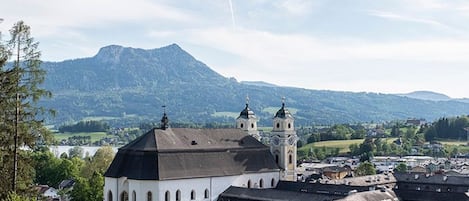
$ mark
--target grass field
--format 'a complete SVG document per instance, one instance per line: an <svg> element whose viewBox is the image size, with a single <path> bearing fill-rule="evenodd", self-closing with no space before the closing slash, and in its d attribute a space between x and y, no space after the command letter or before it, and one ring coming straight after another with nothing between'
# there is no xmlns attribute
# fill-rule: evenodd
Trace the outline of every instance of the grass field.
<svg viewBox="0 0 469 201"><path fill-rule="evenodd" d="M70 133L66 132L68 133L56 133L55 132L54 137L56 141L60 141L64 139L68 139L69 137L76 136L91 136L91 139L92 143L99 140L104 137L106 137L106 132L92 132L74 133Z"/></svg>
<svg viewBox="0 0 469 201"><path fill-rule="evenodd" d="M346 153L350 151L349 146L352 144L360 144L365 140L363 139L355 139L351 140L342 140L324 141L307 144L298 149L308 151L312 148L318 148L325 147L329 149L333 149L338 148L340 149L339 153ZM392 143L397 138L386 138L386 142L388 143Z"/></svg>
<svg viewBox="0 0 469 201"><path fill-rule="evenodd" d="M319 148L323 147L330 148L338 148L340 149L339 153L346 153L350 151L348 147L352 144L359 144L363 142L365 140L363 139L356 139L354 140L342 140L324 141L307 144L300 148L300 150L303 150L308 151L312 148Z"/></svg>

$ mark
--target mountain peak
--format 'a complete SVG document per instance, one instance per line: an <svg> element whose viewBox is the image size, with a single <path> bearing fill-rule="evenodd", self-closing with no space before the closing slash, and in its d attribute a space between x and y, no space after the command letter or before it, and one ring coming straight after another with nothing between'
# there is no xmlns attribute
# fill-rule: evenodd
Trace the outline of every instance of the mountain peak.
<svg viewBox="0 0 469 201"><path fill-rule="evenodd" d="M451 97L448 96L444 94L430 91L415 91L413 92L412 92L404 94L397 94L397 95L406 97L411 98L423 100L440 101L446 101L451 100Z"/></svg>
<svg viewBox="0 0 469 201"><path fill-rule="evenodd" d="M119 60L119 58L122 52L125 48L125 47L117 45L110 45L108 46L102 47L95 56L96 59L104 61L111 61L118 62Z"/></svg>

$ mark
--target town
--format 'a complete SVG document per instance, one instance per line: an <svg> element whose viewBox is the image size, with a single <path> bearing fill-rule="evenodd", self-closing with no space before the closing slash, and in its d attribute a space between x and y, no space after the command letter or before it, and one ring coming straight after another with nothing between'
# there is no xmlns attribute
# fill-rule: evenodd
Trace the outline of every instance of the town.
<svg viewBox="0 0 469 201"><path fill-rule="evenodd" d="M250 1L169 1L165 0L101 1L2 1L0 8L0 201L448 201L469 201L469 91L464 88L468 75L469 19L467 2L436 0L353 1L297 0Z"/></svg>

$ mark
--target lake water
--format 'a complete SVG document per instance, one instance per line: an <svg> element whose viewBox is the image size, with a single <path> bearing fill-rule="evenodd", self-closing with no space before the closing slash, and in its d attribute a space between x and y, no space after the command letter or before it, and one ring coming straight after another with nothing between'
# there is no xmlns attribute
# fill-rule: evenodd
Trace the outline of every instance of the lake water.
<svg viewBox="0 0 469 201"><path fill-rule="evenodd" d="M69 150L75 146L50 146L49 148L52 153L57 157L61 157L59 156L63 153L67 153L67 156L69 151ZM85 157L88 153L89 156L93 156L100 147L98 146L79 146L79 147L83 148L84 151L83 152ZM118 147L112 147L115 153L117 153L118 149Z"/></svg>

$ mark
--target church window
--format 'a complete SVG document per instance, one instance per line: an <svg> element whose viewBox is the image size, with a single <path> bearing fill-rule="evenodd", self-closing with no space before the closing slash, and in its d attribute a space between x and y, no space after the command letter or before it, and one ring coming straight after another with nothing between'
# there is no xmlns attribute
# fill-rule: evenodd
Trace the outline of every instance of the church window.
<svg viewBox="0 0 469 201"><path fill-rule="evenodd" d="M251 128L254 128L254 124L252 122L251 124Z"/></svg>
<svg viewBox="0 0 469 201"><path fill-rule="evenodd" d="M288 124L288 128L291 128L291 124L289 122Z"/></svg>
<svg viewBox="0 0 469 201"><path fill-rule="evenodd" d="M152 201L152 192L148 191L147 196L147 201Z"/></svg>
<svg viewBox="0 0 469 201"><path fill-rule="evenodd" d="M271 180L271 187L274 187L275 185L275 179L273 177Z"/></svg>
<svg viewBox="0 0 469 201"><path fill-rule="evenodd" d="M178 189L176 192L176 201L181 201L181 191Z"/></svg>
<svg viewBox="0 0 469 201"><path fill-rule="evenodd" d="M251 180L249 180L248 179L247 188L251 188Z"/></svg>
<svg viewBox="0 0 469 201"><path fill-rule="evenodd" d="M124 201L128 201L128 193L125 191L124 190L121 194L121 199L119 200Z"/></svg>
<svg viewBox="0 0 469 201"><path fill-rule="evenodd" d="M170 201L170 193L171 192L167 191L165 193L165 201Z"/></svg>
<svg viewBox="0 0 469 201"><path fill-rule="evenodd" d="M205 189L204 198L209 198L209 190L207 189Z"/></svg>
<svg viewBox="0 0 469 201"><path fill-rule="evenodd" d="M193 189L191 192L191 200L195 200L196 198L196 193Z"/></svg>
<svg viewBox="0 0 469 201"><path fill-rule="evenodd" d="M276 126L276 128L280 128L280 123L277 123Z"/></svg>
<svg viewBox="0 0 469 201"><path fill-rule="evenodd" d="M113 200L113 198L112 191L108 191L108 199L106 200L111 201Z"/></svg>
<svg viewBox="0 0 469 201"><path fill-rule="evenodd" d="M279 164L279 157L276 153L275 157L276 163Z"/></svg>
<svg viewBox="0 0 469 201"><path fill-rule="evenodd" d="M243 128L244 126L244 124L242 122L240 125L240 128Z"/></svg>
<svg viewBox="0 0 469 201"><path fill-rule="evenodd" d="M132 201L136 201L136 193L134 190L132 193Z"/></svg>
<svg viewBox="0 0 469 201"><path fill-rule="evenodd" d="M290 153L289 158L289 164L292 164L293 162L292 155Z"/></svg>
<svg viewBox="0 0 469 201"><path fill-rule="evenodd" d="M259 187L262 188L264 187L264 182L262 178L261 178L259 182Z"/></svg>

